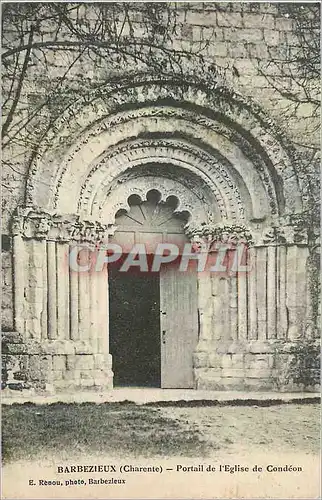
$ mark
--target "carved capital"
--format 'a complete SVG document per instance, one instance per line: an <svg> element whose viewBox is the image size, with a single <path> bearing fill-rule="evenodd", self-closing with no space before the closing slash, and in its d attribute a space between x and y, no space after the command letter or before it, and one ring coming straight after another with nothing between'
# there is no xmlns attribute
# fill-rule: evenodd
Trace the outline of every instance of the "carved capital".
<svg viewBox="0 0 322 500"><path fill-rule="evenodd" d="M203 223L200 225L196 226L192 224L188 224L185 228L185 232L189 239L194 243L197 250L199 251L203 250L212 251L216 249L216 245L219 244L229 245L233 248L240 244L243 244L249 246L253 244L253 237L250 231L246 226L239 224L209 224Z"/></svg>
<svg viewBox="0 0 322 500"><path fill-rule="evenodd" d="M20 235L24 234L23 233L23 218L22 218L18 216L14 216L12 219L11 224L11 232L13 236Z"/></svg>
<svg viewBox="0 0 322 500"><path fill-rule="evenodd" d="M79 216L74 215L67 217L52 213L36 210L32 208L26 208L18 209L17 214L13 217L11 229L14 236L19 234L26 239L48 240L53 241L68 242L72 241L77 242L95 244L108 241L108 237L114 233L115 227L111 224L104 225L99 222L81 220Z"/></svg>
<svg viewBox="0 0 322 500"><path fill-rule="evenodd" d="M44 211L40 211L38 207L34 207L19 207L16 212L12 220L11 229L13 235L20 235L26 238L43 239L47 237L50 227L51 213Z"/></svg>
<svg viewBox="0 0 322 500"><path fill-rule="evenodd" d="M286 225L284 226L273 226L265 228L260 238L257 242L256 246L263 246L286 245L304 245L308 244L308 230L306 227L294 225Z"/></svg>

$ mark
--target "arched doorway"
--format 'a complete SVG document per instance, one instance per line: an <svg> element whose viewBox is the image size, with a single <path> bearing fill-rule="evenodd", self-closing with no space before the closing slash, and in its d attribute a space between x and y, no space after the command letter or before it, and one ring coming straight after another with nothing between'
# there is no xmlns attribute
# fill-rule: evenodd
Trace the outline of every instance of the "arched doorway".
<svg viewBox="0 0 322 500"><path fill-rule="evenodd" d="M175 212L180 202L174 194L162 202L160 192L152 188L147 192L145 201L135 194L127 198L129 210L121 209L116 213L115 222L117 229L111 241L120 244L124 251L121 259L113 266L109 266L109 336L115 385L155 386L165 388L195 388L193 369L193 356L198 340L197 274L191 267L185 273L179 270L178 259L167 264L158 265L155 253L158 243L176 245L179 256L187 239L183 230L191 215L186 211ZM145 255L130 257L129 254L135 246L141 251L145 248ZM129 259L133 265L129 266Z"/></svg>
<svg viewBox="0 0 322 500"><path fill-rule="evenodd" d="M253 236L252 250L254 266L250 275L225 277L201 273L198 277L198 309L198 342L193 355L193 376L197 389L268 388L274 385L275 369L272 360L276 343L297 341L312 313L311 297L308 291L308 229L294 223L302 208L301 190L293 166L293 158L272 123L260 111L237 96L219 88L203 92L200 86L188 85L185 92L173 82L161 84L164 100L160 98L160 85L146 82L120 91L121 95L83 110L84 121L81 133L78 123L74 123L75 137L71 136L69 124L67 132L53 137L52 146L35 157L27 183L25 205L19 207L12 222L14 276L14 308L15 328L21 337L21 362L27 364L28 379L44 384L51 383L57 388L88 387L112 388L113 384L112 359L109 349L108 273L72 273L66 264L70 248L84 244L95 247L123 236L114 225L126 214L135 209L130 197L136 194L144 204L148 191L155 189L162 195L157 205L162 208L175 195L180 203L173 211L176 221L180 212L190 212L194 229L191 236L217 236L221 232L243 233L246 227ZM167 299L167 314L163 315L162 293L160 296L160 335L170 327L180 332L187 328L181 322L192 313L181 308L190 301L174 302L173 297L183 298L184 290L191 295L187 284L181 286L171 271L163 276L167 283L163 290L174 290ZM148 241L150 245L161 229L151 222L144 232L141 224L131 233L133 241ZM175 241L179 234L171 230L172 218L166 222L166 237ZM183 371L173 358L174 376ZM160 348L161 378L172 370L162 370L161 342ZM174 345L173 356L182 348ZM190 352L184 339L184 350ZM125 239L130 242L130 230Z"/></svg>

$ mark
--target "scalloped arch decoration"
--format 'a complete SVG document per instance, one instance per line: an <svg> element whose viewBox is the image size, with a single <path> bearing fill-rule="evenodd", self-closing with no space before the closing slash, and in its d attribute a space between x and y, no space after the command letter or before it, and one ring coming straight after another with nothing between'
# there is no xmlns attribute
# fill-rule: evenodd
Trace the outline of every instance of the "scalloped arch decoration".
<svg viewBox="0 0 322 500"><path fill-rule="evenodd" d="M193 221L196 224L200 224L205 221L220 221L221 217L219 209L210 197L212 193L208 192L208 199L199 187L199 191L191 189L177 179L173 178L154 176L149 177L143 176L130 178L123 182L115 186L110 195L106 197L105 203L97 212L93 214L93 218L106 224L114 224L116 214L121 210L128 212L132 209L128 199L132 196L138 197L143 201L147 200L149 191L157 191L160 195L160 199L159 203L164 204L170 199L175 197L178 201L177 205L173 210L173 214L180 214L185 213L189 214L189 221Z"/></svg>

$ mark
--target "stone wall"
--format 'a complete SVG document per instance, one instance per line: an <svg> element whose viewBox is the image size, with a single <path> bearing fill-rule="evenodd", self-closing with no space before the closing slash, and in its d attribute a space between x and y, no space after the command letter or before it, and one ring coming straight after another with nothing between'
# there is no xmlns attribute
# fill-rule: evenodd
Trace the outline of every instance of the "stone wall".
<svg viewBox="0 0 322 500"><path fill-rule="evenodd" d="M178 26L168 47L201 53L208 65L214 65L218 68L219 78L223 80L227 86L260 105L281 129L286 131L289 138L301 144L307 140L309 145L319 145L319 134L317 128L319 117L312 118L312 103L301 103L294 107L294 114L290 117L284 110L291 104L286 95L298 87L298 82L293 75L282 74L272 61L275 57L288 65L300 43L291 18L284 14L279 4L269 3L208 3L178 4L177 19ZM4 166L4 175L5 183L3 201L4 205L3 232L8 233L10 218L17 205L23 203L26 171L29 165L30 151L26 151L22 145L15 144L3 153L10 159L20 154L19 160L13 162L17 172ZM73 55L65 51L53 50L50 55L48 67L44 70L37 62L36 57L28 72L28 82L24 90L27 101L33 106L33 96L45 94L50 81L57 79L73 60ZM94 62L81 55L68 74L71 92L77 96L77 85L90 86L108 80L109 76L104 62L98 58ZM86 24L94 18L90 7L83 4L75 18L77 22ZM141 24L140 14L134 11L136 38L144 33ZM111 62L110 75L124 75L124 69ZM41 36L42 40L51 39L53 27L49 22ZM27 112L17 109L15 115L17 122ZM287 90L283 95L274 88L277 84ZM189 59L183 62L185 72L189 73ZM136 65L138 72L143 69L138 61ZM10 24L5 35L10 37ZM6 197L6 187L10 184L9 193ZM202 64L198 71L203 74ZM128 71L133 71L129 62ZM261 68L262 63L266 69ZM269 77L264 77L263 72Z"/></svg>

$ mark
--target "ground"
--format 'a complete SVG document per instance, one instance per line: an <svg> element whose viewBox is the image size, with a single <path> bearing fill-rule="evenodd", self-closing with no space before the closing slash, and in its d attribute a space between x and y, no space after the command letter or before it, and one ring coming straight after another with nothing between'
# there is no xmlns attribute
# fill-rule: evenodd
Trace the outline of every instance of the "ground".
<svg viewBox="0 0 322 500"><path fill-rule="evenodd" d="M3 452L3 498L151 498L267 498L271 499L288 498L318 498L320 477L319 451L320 447L319 438L320 407L318 403L289 403L261 406L263 402L249 406L231 403L205 407L194 401L187 402L140 405L127 402L67 404L61 403L37 405L31 403L3 405L2 424L4 445ZM58 474L57 465L116 464L116 474L93 473ZM120 474L119 464L132 464L136 466L156 465L164 468L162 474ZM123 486L90 485L89 478L112 477L127 481ZM184 467L202 464L215 466L216 473L177 471L178 464ZM249 466L249 473L235 472L218 473L219 464ZM302 468L301 472L266 472L267 464L278 466L291 465ZM61 480L64 487L57 490L58 486L36 487L29 484L31 478L37 486L39 480ZM84 486L65 485L70 480L84 479ZM255 465L263 466L263 473L252 471Z"/></svg>
<svg viewBox="0 0 322 500"><path fill-rule="evenodd" d="M68 460L93 453L118 457L168 457L177 456L200 457L211 457L219 453L247 455L249 451L262 453L278 449L288 452L319 453L319 404L300 405L296 404L279 405L267 407L251 406L180 407L176 406L140 406L126 402L98 404L89 403L77 404L56 404L39 406L31 404L4 406L2 418L3 436L3 458L5 463L22 459L31 459L36 456L40 459L48 458Z"/></svg>

